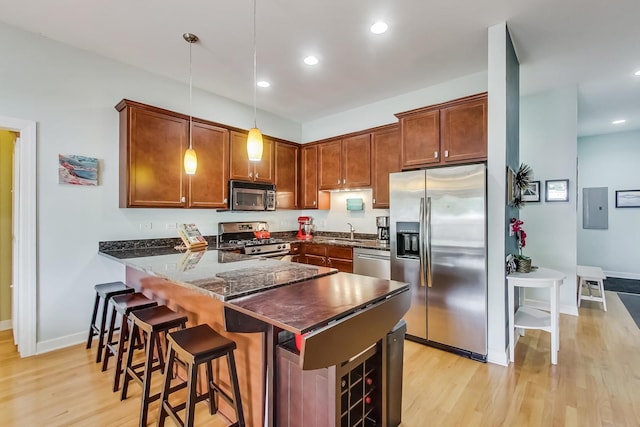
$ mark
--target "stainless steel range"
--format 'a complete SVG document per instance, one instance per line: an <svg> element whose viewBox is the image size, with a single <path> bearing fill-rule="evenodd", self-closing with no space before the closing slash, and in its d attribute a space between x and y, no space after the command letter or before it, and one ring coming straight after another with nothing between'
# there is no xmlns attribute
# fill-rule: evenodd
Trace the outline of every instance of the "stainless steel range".
<svg viewBox="0 0 640 427"><path fill-rule="evenodd" d="M245 254L266 257L277 257L287 255L290 250L290 244L282 239L271 238L267 222L260 221L254 222L221 222L218 226L218 231L217 248L222 249L240 249Z"/></svg>

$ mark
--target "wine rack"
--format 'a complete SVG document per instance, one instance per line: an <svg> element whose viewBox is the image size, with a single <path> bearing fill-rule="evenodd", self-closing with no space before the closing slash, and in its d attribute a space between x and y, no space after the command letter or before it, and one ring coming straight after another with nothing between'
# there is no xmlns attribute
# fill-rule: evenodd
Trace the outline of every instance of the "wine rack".
<svg viewBox="0 0 640 427"><path fill-rule="evenodd" d="M403 346L406 324L403 320L381 340L359 354L340 364L313 370L301 370L300 365L300 356L293 339L286 338L276 347L277 380L276 419L285 420L292 426L317 427L398 427L401 423Z"/></svg>
<svg viewBox="0 0 640 427"><path fill-rule="evenodd" d="M376 345L358 358L345 365L340 369L343 373L339 381L340 395L340 427L372 427L380 425L381 413L381 380L380 355Z"/></svg>

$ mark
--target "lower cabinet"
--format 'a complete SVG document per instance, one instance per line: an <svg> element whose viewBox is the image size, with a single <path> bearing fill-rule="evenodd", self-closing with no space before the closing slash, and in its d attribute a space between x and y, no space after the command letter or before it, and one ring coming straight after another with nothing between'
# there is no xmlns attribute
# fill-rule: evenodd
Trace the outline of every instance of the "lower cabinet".
<svg viewBox="0 0 640 427"><path fill-rule="evenodd" d="M300 370L300 356L293 347L284 345L278 346L276 352L278 377L277 382L277 420L289 420L291 425L315 427L348 427L357 426L362 427L383 425L382 419L383 413L382 409L383 401L388 396L383 396L382 379L383 373L381 348L379 343L343 365L314 370Z"/></svg>
<svg viewBox="0 0 640 427"><path fill-rule="evenodd" d="M342 272L353 273L353 251L352 247L334 246L336 245L313 244L307 243L303 245L300 261L307 264L327 267L331 268L335 268Z"/></svg>
<svg viewBox="0 0 640 427"><path fill-rule="evenodd" d="M290 249L289 254L292 258L291 259L292 262L301 262L300 258L301 256L301 244L296 242L294 242L290 244Z"/></svg>

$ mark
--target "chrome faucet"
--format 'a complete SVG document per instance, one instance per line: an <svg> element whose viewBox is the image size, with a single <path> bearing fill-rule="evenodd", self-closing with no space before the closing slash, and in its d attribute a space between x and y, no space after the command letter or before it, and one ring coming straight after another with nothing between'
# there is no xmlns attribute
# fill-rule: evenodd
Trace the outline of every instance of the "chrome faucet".
<svg viewBox="0 0 640 427"><path fill-rule="evenodd" d="M350 229L350 240L354 240L354 235L355 229L351 223L346 223L349 225Z"/></svg>

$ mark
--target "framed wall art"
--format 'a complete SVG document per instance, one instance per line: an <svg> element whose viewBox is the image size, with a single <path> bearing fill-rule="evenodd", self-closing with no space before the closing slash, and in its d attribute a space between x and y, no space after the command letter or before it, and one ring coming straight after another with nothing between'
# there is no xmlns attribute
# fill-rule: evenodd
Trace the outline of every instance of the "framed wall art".
<svg viewBox="0 0 640 427"><path fill-rule="evenodd" d="M94 186L98 186L98 159L90 157L78 155L67 155L59 154L58 159L58 180L59 184Z"/></svg>
<svg viewBox="0 0 640 427"><path fill-rule="evenodd" d="M506 177L506 199L507 205L512 205L515 197L514 188L515 172L511 167L507 166Z"/></svg>
<svg viewBox="0 0 640 427"><path fill-rule="evenodd" d="M565 202L569 201L569 179L562 179L560 180L545 180L545 202Z"/></svg>
<svg viewBox="0 0 640 427"><path fill-rule="evenodd" d="M526 202L540 202L540 181L531 181L527 187L522 193L522 200Z"/></svg>
<svg viewBox="0 0 640 427"><path fill-rule="evenodd" d="M616 208L640 208L640 190L617 190L615 193Z"/></svg>

